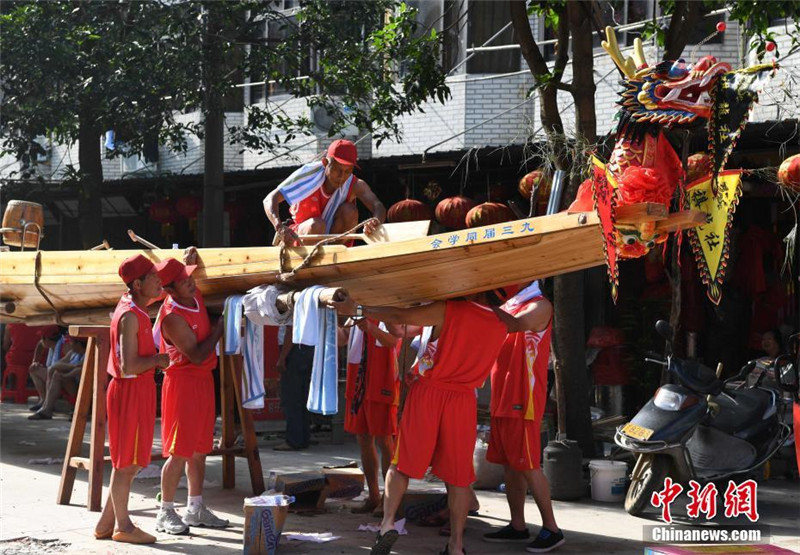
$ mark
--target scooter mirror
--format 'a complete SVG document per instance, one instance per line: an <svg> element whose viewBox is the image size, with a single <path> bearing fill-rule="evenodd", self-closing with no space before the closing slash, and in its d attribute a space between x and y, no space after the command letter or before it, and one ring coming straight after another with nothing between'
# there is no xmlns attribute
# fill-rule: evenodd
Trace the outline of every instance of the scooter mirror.
<svg viewBox="0 0 800 555"><path fill-rule="evenodd" d="M790 356L785 355L781 355L774 362L776 376L778 380L780 388L785 391L790 392L795 399L800 399L800 374L796 365Z"/></svg>
<svg viewBox="0 0 800 555"><path fill-rule="evenodd" d="M658 320L655 325L655 329L660 336L667 341L671 341L673 336L673 332L672 328L668 322L664 320Z"/></svg>

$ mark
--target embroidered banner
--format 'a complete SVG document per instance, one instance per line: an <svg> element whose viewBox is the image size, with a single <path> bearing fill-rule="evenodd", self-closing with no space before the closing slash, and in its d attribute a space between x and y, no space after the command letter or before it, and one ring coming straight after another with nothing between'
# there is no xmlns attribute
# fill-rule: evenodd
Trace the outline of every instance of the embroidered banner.
<svg viewBox="0 0 800 555"><path fill-rule="evenodd" d="M600 221L604 240L603 244L612 299L616 303L618 297L619 279L619 274L615 226L615 213L617 202L616 188L617 184L612 173L606 169L606 165L593 155L591 159L592 167L592 189L595 208Z"/></svg>
<svg viewBox="0 0 800 555"><path fill-rule="evenodd" d="M718 175L716 186L717 191L714 195L711 174L703 177L688 185L686 198L690 209L705 211L708 219L705 224L687 231L701 278L706 287L709 299L717 305L721 299L721 284L724 278L729 255L730 231L734 213L741 193L740 184L742 170L725 170Z"/></svg>

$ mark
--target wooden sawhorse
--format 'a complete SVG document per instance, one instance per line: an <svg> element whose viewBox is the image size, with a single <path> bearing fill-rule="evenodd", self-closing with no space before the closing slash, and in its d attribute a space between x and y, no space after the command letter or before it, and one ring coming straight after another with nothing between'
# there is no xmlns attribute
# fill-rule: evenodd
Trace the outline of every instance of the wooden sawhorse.
<svg viewBox="0 0 800 555"><path fill-rule="evenodd" d="M70 326L70 336L88 338L79 388L62 470L57 503L65 505L70 503L77 469L88 470L88 501L87 506L90 511L101 511L104 464L110 461L110 457L105 456L107 367L110 349L109 326ZM223 457L223 488L235 488L235 456L247 458L253 494L258 495L265 491L264 480L251 414L242 406L241 391L242 357L238 355L220 355L220 390L222 421L222 446L209 454ZM92 409L89 457L80 457L90 405ZM234 412L234 403L238 409L244 442L243 446L235 447ZM163 460L162 453L153 453L152 460ZM225 352L223 339L220 351Z"/></svg>

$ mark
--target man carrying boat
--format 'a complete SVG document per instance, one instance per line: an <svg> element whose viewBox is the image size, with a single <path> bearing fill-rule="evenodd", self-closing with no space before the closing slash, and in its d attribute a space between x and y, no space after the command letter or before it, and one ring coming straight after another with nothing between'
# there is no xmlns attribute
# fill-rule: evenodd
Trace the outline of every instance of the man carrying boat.
<svg viewBox="0 0 800 555"><path fill-rule="evenodd" d="M346 394L345 431L356 435L361 453L361 460L369 491L369 496L362 506L353 509L353 513L370 513L380 506L381 497L378 482L378 470L385 479L394 450L394 437L397 433L397 406L399 402L399 376L397 364L397 356L401 342L400 338L390 333L384 324L372 319L364 318L351 328L348 344L348 354ZM376 442L381 452L380 467L376 446Z"/></svg>
<svg viewBox="0 0 800 555"><path fill-rule="evenodd" d="M564 538L555 521L547 479L541 469L540 431L547 393L547 368L550 351L553 306L542 294L538 282L534 282L505 301L501 308L516 319L519 331L507 335L491 373L491 428L487 460L504 466L507 499L511 514L511 522L502 529L483 535L486 542L528 542L530 538L524 516L525 501L529 487L542 517L542 527L536 539L526 547L527 552L540 553L550 551L564 543Z"/></svg>
<svg viewBox="0 0 800 555"><path fill-rule="evenodd" d="M323 160L305 165L298 169L266 196L263 202L266 214L283 243L290 246L300 245L298 235L325 234L341 234L353 228L358 224L358 211L355 201L360 200L374 215L364 224L364 233L370 235L386 218L386 209L367 184L352 173L357 164L357 149L354 143L348 140L340 139L332 142ZM290 204L291 221L286 223L281 222L279 214L280 203L285 201Z"/></svg>
<svg viewBox="0 0 800 555"><path fill-rule="evenodd" d="M441 301L413 308L369 307L358 306L349 296L334 305L342 315L376 318L389 324L434 326L429 340L439 340L432 366L413 383L406 398L395 455L386 478L383 521L372 550L372 554L388 554L399 535L394 528L394 518L410 478L422 478L428 467L447 484L451 519L451 536L443 553L458 555L463 553L463 531L471 500L470 485L475 479L472 457L476 439L477 403L474 390L482 385L488 375L508 332L516 331L517 321L498 308L487 306L488 296L480 293L469 300Z"/></svg>
<svg viewBox="0 0 800 555"><path fill-rule="evenodd" d="M161 474L161 506L156 519L156 530L175 535L187 533L190 526L225 528L229 522L216 516L204 505L202 496L206 456L212 449L216 414L212 370L216 367L217 357L214 350L223 332L223 319L212 326L202 297L191 274L196 269L196 265L185 265L172 258L161 264L159 276L168 295L160 308L156 323L156 336L159 340L161 351L169 356L169 365L165 370L161 404L162 428L162 455L167 458ZM174 508L174 496L185 467L188 484L187 511L182 519ZM184 259L188 262L195 262L197 249L190 249Z"/></svg>
<svg viewBox="0 0 800 555"><path fill-rule="evenodd" d="M152 544L156 538L135 526L128 515L128 501L132 482L139 469L150 463L156 413L156 389L154 379L154 368L165 368L169 363L169 356L156 351L147 305L161 295L162 289L156 266L140 253L123 261L119 268L119 274L128 289L119 301L112 316L110 330L110 353L107 370L112 377L107 390L107 411L110 454L113 468L110 481L109 495L94 533L96 538L136 544Z"/></svg>

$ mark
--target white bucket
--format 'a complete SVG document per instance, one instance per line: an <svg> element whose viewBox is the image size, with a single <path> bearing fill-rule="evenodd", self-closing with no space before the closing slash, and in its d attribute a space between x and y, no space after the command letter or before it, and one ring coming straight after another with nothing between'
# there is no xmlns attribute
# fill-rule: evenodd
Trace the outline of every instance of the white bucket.
<svg viewBox="0 0 800 555"><path fill-rule="evenodd" d="M619 502L623 500L625 495L627 468L627 463L620 461L596 460L591 460L589 465L591 480L591 495L594 500L606 502Z"/></svg>

